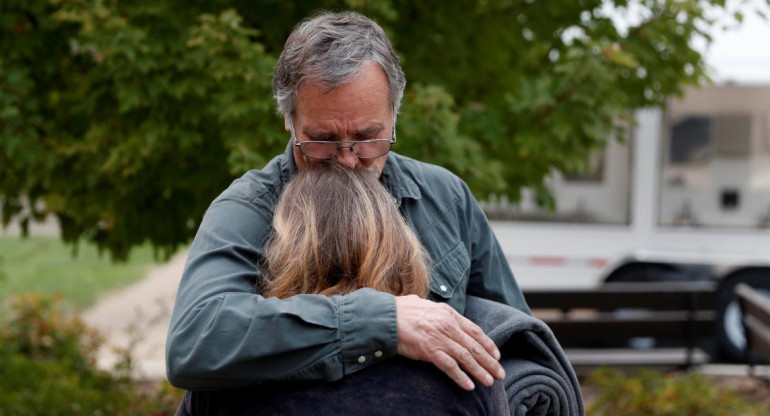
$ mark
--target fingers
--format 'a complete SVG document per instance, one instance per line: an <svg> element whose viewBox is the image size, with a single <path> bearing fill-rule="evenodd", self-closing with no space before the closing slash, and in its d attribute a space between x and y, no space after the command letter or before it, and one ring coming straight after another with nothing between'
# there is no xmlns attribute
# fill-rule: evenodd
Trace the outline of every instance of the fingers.
<svg viewBox="0 0 770 416"><path fill-rule="evenodd" d="M449 355L454 358L461 368L467 372L475 379L487 386L491 386L495 379L504 379L505 373L498 361L499 352L494 343L473 323L455 312L459 330L453 333L453 340L456 344L450 349Z"/></svg>
<svg viewBox="0 0 770 416"><path fill-rule="evenodd" d="M457 314L458 321L462 327L464 332L473 338L478 343L496 360L500 360L500 353L494 342L474 323L458 313Z"/></svg>
<svg viewBox="0 0 770 416"><path fill-rule="evenodd" d="M472 354L473 360L467 360L470 365L477 364L482 368L490 375L489 383L483 383L486 385L491 385L493 381L490 377L501 380L505 377L505 372L499 362L500 357L500 353L497 347L491 339L476 325L471 321L457 313L456 317L462 329L459 335L462 339L457 342ZM477 368L466 368L466 370L471 372L475 378L480 379L476 374L484 374ZM466 362L466 360L461 360L461 362Z"/></svg>
<svg viewBox="0 0 770 416"><path fill-rule="evenodd" d="M485 368L480 365L473 353L459 344L456 344L451 350L451 354L449 357L454 365L460 373L467 377L466 373L486 386L491 386L495 380ZM453 378L457 377L453 374L447 373ZM465 386L461 384L461 387L465 388ZM471 383L471 390L473 387Z"/></svg>
<svg viewBox="0 0 770 416"><path fill-rule="evenodd" d="M468 391L474 390L475 386L473 382L470 378L458 365L457 361L443 351L438 351L436 360L434 363L439 369L445 373L457 384L462 388Z"/></svg>
<svg viewBox="0 0 770 416"><path fill-rule="evenodd" d="M474 385L470 377L487 386L492 385L495 378L502 379L505 373L498 361L500 354L493 341L487 337L479 327L447 305L441 304L410 296L396 297L399 354L410 358L431 362L448 375L463 389L472 390Z"/></svg>

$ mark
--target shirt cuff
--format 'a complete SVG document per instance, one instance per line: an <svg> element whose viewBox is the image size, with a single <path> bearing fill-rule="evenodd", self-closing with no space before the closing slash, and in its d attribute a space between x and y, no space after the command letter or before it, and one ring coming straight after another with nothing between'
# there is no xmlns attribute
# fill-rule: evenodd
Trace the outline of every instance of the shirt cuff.
<svg viewBox="0 0 770 416"><path fill-rule="evenodd" d="M371 289L365 288L343 297L339 309L339 322L343 368L346 376L375 363L397 354L397 328L395 298L393 295Z"/></svg>

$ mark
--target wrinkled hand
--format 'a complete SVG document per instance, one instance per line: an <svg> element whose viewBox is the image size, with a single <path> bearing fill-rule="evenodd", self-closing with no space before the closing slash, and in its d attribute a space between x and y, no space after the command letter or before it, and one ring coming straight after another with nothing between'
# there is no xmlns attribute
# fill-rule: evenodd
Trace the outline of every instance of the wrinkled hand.
<svg viewBox="0 0 770 416"><path fill-rule="evenodd" d="M500 380L504 378L505 372L499 363L500 353L492 340L487 337L479 327L446 304L429 301L414 295L396 297L397 328L398 340L398 353L408 358L430 362L444 372L462 388L468 390L474 390L474 384L468 374L485 385L491 387L495 378Z"/></svg>

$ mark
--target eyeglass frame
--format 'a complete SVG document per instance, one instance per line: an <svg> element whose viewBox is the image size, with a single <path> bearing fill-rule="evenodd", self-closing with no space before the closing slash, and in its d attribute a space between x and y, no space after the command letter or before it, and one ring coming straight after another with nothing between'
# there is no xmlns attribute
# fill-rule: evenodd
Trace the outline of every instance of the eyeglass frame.
<svg viewBox="0 0 770 416"><path fill-rule="evenodd" d="M392 131L392 135L390 140L386 139L372 139L348 142L333 140L311 140L299 141L294 126L293 114L289 114L288 117L289 125L291 134L292 144L297 147L304 156L317 160L330 160L337 156L341 148L348 148L357 158L369 160L378 158L387 155L391 150L393 144L397 142L396 131L396 120L394 116ZM374 141L387 141L390 145L388 151L379 156L373 157L362 157L357 154L354 149L354 145L361 143L369 143ZM302 149L302 144L308 142L325 144L329 143L336 144L336 150L334 154L327 158L319 158L305 154ZM348 145L344 144L346 143L351 143Z"/></svg>

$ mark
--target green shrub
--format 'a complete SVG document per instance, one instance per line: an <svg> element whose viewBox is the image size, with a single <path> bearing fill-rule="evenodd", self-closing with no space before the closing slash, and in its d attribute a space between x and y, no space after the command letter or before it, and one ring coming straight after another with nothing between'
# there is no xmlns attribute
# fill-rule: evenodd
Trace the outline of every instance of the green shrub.
<svg viewBox="0 0 770 416"><path fill-rule="evenodd" d="M642 370L634 375L627 375L615 369L604 368L595 371L588 377L587 384L598 386L599 394L595 401L588 406L587 414L591 416L681 416L686 415L709 416L751 416L770 415L770 411L760 406L751 404L737 396L733 390L715 387L706 377L698 373L672 374L663 374L649 370Z"/></svg>
<svg viewBox="0 0 770 416"><path fill-rule="evenodd" d="M0 404L0 416L49 415L156 415L173 414L182 393L165 385L150 392L142 392L130 377L131 367L122 362L112 373L96 369L96 352L102 341L101 336L87 327L75 316L65 316L57 307L58 299L39 295L28 295L21 297L15 297L6 305L0 319Z"/></svg>

